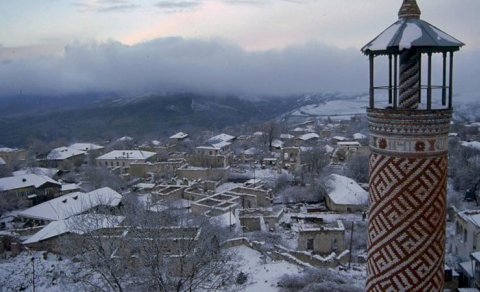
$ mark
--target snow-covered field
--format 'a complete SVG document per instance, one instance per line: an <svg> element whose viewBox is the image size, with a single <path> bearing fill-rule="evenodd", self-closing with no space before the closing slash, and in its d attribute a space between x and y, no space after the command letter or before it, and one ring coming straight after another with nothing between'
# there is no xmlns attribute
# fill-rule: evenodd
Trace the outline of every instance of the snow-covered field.
<svg viewBox="0 0 480 292"><path fill-rule="evenodd" d="M236 256L234 260L238 265L238 269L248 275L247 282L239 289L242 291L260 292L278 291L277 283L284 274L300 274L303 272L303 268L293 264L283 261L272 261L269 257L264 258L258 251L242 245L237 247L231 248L232 253Z"/></svg>
<svg viewBox="0 0 480 292"><path fill-rule="evenodd" d="M77 272L73 263L67 260L60 260L57 256L50 253L36 252L32 253L24 252L16 257L9 258L4 260L0 260L0 291L33 291L33 277L35 280L35 291L61 292L68 291L82 291L85 289L78 283L73 283L71 275Z"/></svg>
<svg viewBox="0 0 480 292"><path fill-rule="evenodd" d="M291 113L292 116L319 116L317 117L325 116L325 117L329 116L333 117L333 116L337 119L349 119L351 116L359 114L366 114L366 107L368 103L366 98L360 98L356 99L346 99L332 100L322 104L313 104L304 106L298 109Z"/></svg>

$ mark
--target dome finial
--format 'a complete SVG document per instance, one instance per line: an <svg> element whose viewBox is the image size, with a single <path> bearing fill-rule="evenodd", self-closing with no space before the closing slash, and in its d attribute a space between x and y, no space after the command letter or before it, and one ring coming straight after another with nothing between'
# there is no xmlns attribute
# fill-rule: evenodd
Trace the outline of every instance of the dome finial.
<svg viewBox="0 0 480 292"><path fill-rule="evenodd" d="M399 19L409 19L407 18L419 19L421 14L420 8L417 4L416 0L404 0L402 6L399 11L398 13Z"/></svg>

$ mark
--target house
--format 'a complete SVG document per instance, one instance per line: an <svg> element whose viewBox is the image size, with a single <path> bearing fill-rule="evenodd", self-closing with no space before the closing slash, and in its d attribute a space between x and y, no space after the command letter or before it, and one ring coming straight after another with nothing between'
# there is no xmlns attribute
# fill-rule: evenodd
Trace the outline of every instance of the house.
<svg viewBox="0 0 480 292"><path fill-rule="evenodd" d="M218 193L201 199L197 201L191 203L191 209L193 214L211 216L217 216L229 212L238 208L241 206L241 198L238 196L227 194L222 193Z"/></svg>
<svg viewBox="0 0 480 292"><path fill-rule="evenodd" d="M196 147L195 154L188 157L188 161L191 166L199 167L214 168L223 168L229 166L229 161L228 159L230 154L229 152L230 142L220 142L212 146L200 146Z"/></svg>
<svg viewBox="0 0 480 292"><path fill-rule="evenodd" d="M320 136L318 134L314 133L306 133L296 138L295 141L296 146L308 146L315 145L318 141L320 138Z"/></svg>
<svg viewBox="0 0 480 292"><path fill-rule="evenodd" d="M120 204L122 197L119 193L107 187L86 193L78 192L70 193L50 200L22 211L18 213L18 217L26 221L30 220L39 225L47 224L49 222L67 219L72 216L81 214L93 209L97 209L102 207L111 208L116 207Z"/></svg>
<svg viewBox="0 0 480 292"><path fill-rule="evenodd" d="M473 262L473 283L472 287L474 287L478 289L480 289L480 251L478 252L474 252L470 255L471 259Z"/></svg>
<svg viewBox="0 0 480 292"><path fill-rule="evenodd" d="M249 209L240 209L237 216L239 219L242 227L245 232L258 231L276 231L276 226L279 222L284 212L284 208L276 208L275 210L272 208L253 208Z"/></svg>
<svg viewBox="0 0 480 292"><path fill-rule="evenodd" d="M298 232L297 250L302 251L308 251L323 255L328 255L334 252L339 254L345 250L345 228L342 222L339 220L333 223L324 222L320 216L322 215L312 214L300 216L304 214L298 214L298 216L292 216L292 218L296 218L298 221L292 225L292 230Z"/></svg>
<svg viewBox="0 0 480 292"><path fill-rule="evenodd" d="M190 136L189 135L183 132L179 132L169 137L169 139L175 142L178 142L186 139Z"/></svg>
<svg viewBox="0 0 480 292"><path fill-rule="evenodd" d="M100 167L104 167L113 170L117 170L121 173L128 173L132 163L143 163L154 160L157 153L153 152L137 150L115 150L96 158L97 164Z"/></svg>
<svg viewBox="0 0 480 292"><path fill-rule="evenodd" d="M325 198L326 205L329 210L342 213L361 212L365 211L368 206L368 192L364 190L361 186L352 179L347 177L335 174L331 174L328 178L326 186L327 188L327 194Z"/></svg>
<svg viewBox="0 0 480 292"><path fill-rule="evenodd" d="M359 133L355 133L354 135L353 133L353 139L358 141L359 140L363 140L367 139L367 136L363 134Z"/></svg>
<svg viewBox="0 0 480 292"><path fill-rule="evenodd" d="M84 161L87 152L68 147L60 147L54 149L50 151L45 160L43 161L46 166L56 168L65 169L69 169L72 165L77 167L81 165Z"/></svg>
<svg viewBox="0 0 480 292"><path fill-rule="evenodd" d="M361 144L357 141L341 141L337 142L337 148L339 149L343 149L348 152L356 152L361 146Z"/></svg>
<svg viewBox="0 0 480 292"><path fill-rule="evenodd" d="M21 149L5 147L0 147L0 157L6 164L10 164L17 160L23 161L27 159L27 151Z"/></svg>
<svg viewBox="0 0 480 292"><path fill-rule="evenodd" d="M4 201L18 202L19 206L32 205L52 198L60 193L61 185L60 183L46 176L34 174L26 174L23 175L0 178L0 198Z"/></svg>
<svg viewBox="0 0 480 292"><path fill-rule="evenodd" d="M217 143L220 142L233 142L236 138L237 137L227 134L224 133L220 134L210 138L207 142L208 142L211 144Z"/></svg>
<svg viewBox="0 0 480 292"><path fill-rule="evenodd" d="M208 167L183 166L177 169L176 173L178 178L184 178L191 181L195 180L212 181L227 181L230 171L230 167L216 167L214 168Z"/></svg>
<svg viewBox="0 0 480 292"><path fill-rule="evenodd" d="M134 162L130 164L129 174L135 177L145 177L150 174L154 174L160 177L169 178L175 176L177 169L187 164L185 159L181 158L179 159L168 159L167 161L155 162Z"/></svg>
<svg viewBox="0 0 480 292"><path fill-rule="evenodd" d="M83 235L87 233L110 229L118 227L123 222L125 218L124 216L119 216L90 213L87 214L76 215L63 220L53 221L49 223L37 232L24 241L22 243L30 249L37 250L51 250L59 252L65 247L62 241L62 237L72 234Z"/></svg>
<svg viewBox="0 0 480 292"><path fill-rule="evenodd" d="M455 235L452 241L452 251L453 255L457 256L463 260L468 260L473 252L480 251L480 210L466 210L457 212L455 219Z"/></svg>
<svg viewBox="0 0 480 292"><path fill-rule="evenodd" d="M286 148L282 148L282 165L284 169L288 169L289 170L294 171L300 168L301 166L301 152L302 152L300 147L284 147Z"/></svg>

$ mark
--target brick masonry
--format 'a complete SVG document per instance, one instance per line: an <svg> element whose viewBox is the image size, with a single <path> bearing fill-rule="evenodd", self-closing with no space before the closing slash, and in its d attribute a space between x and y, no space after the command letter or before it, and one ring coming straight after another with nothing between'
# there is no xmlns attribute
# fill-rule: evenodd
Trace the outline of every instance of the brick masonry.
<svg viewBox="0 0 480 292"><path fill-rule="evenodd" d="M372 109L368 111L371 136L369 219L368 238L368 268L367 291L443 291L444 280L446 190L448 155L448 137L451 115L451 110L414 110Z"/></svg>

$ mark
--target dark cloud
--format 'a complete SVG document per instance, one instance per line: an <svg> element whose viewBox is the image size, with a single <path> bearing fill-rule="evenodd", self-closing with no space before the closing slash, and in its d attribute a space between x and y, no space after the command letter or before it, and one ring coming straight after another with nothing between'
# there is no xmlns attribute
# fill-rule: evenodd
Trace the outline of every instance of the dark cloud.
<svg viewBox="0 0 480 292"><path fill-rule="evenodd" d="M247 52L238 46L218 40L207 40L174 38L163 38L129 47L116 42L97 44L74 44L67 46L63 57L54 57L25 60L15 59L0 65L0 78L3 84L0 88L0 95L13 94L20 92L42 94L63 94L89 92L115 92L128 95L168 92L189 92L219 94L235 94L247 96L268 95L284 95L309 92L328 92L361 93L367 92L368 80L368 60L357 49L342 50L316 43L290 47L283 50L274 50L259 52ZM470 86L479 82L460 82L464 75L475 74L467 80L473 80L480 68L478 54L468 53L460 53L457 59L456 92L464 90L463 86Z"/></svg>

